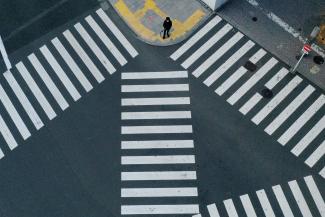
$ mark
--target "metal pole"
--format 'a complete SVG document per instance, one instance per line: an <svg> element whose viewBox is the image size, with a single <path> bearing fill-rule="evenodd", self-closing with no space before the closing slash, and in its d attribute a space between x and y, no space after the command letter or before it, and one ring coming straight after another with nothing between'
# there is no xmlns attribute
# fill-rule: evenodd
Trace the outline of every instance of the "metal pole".
<svg viewBox="0 0 325 217"><path fill-rule="evenodd" d="M298 61L292 70L289 71L292 73L294 73L297 68L302 60L305 54L305 52L303 52L303 53Z"/></svg>
<svg viewBox="0 0 325 217"><path fill-rule="evenodd" d="M7 70L9 70L13 67L12 66L9 60L5 47L2 40L1 35L0 36L0 51L1 53L7 68Z"/></svg>

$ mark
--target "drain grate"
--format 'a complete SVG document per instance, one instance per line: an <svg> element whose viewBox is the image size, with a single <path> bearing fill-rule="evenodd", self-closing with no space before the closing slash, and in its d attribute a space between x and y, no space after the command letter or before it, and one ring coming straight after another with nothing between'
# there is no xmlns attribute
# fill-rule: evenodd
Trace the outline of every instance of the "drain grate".
<svg viewBox="0 0 325 217"><path fill-rule="evenodd" d="M263 97L268 99L273 97L273 93L270 89L266 88L262 90L261 93Z"/></svg>
<svg viewBox="0 0 325 217"><path fill-rule="evenodd" d="M315 56L313 59L313 60L316 64L320 65L324 63L324 58L321 56Z"/></svg>
<svg viewBox="0 0 325 217"><path fill-rule="evenodd" d="M257 66L253 63L251 61L247 61L244 66L246 69L252 72L256 70L257 68Z"/></svg>

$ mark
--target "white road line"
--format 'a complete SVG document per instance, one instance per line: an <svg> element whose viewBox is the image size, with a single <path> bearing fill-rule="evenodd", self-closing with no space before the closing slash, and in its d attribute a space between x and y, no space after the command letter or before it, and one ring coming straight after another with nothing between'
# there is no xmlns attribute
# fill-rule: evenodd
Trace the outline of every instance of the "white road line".
<svg viewBox="0 0 325 217"><path fill-rule="evenodd" d="M231 67L248 52L255 44L255 43L249 40L228 59L215 71L203 82L205 85L210 86L218 79Z"/></svg>
<svg viewBox="0 0 325 217"><path fill-rule="evenodd" d="M189 85L187 84L156 84L152 85L121 85L121 92L155 92L174 91L189 91Z"/></svg>
<svg viewBox="0 0 325 217"><path fill-rule="evenodd" d="M100 83L106 79L104 77L101 73L97 67L90 58L78 42L69 30L66 30L63 34L71 46L72 47L88 69L94 77L98 83Z"/></svg>
<svg viewBox="0 0 325 217"><path fill-rule="evenodd" d="M247 216L248 217L257 217L255 210L250 199L248 194L240 196L240 199L244 208L245 212Z"/></svg>
<svg viewBox="0 0 325 217"><path fill-rule="evenodd" d="M232 105L233 105L244 95L260 80L262 79L262 77L266 75L278 62L275 58L272 57L269 61L265 64L249 79L230 97L226 101Z"/></svg>
<svg viewBox="0 0 325 217"><path fill-rule="evenodd" d="M5 141L9 147L11 151L12 150L15 149L18 145L10 130L7 125L3 119L1 115L0 116L0 131Z"/></svg>
<svg viewBox="0 0 325 217"><path fill-rule="evenodd" d="M132 72L122 73L122 79L126 80L127 79L160 79L179 78L188 78L188 72L186 71L167 71L165 72Z"/></svg>
<svg viewBox="0 0 325 217"><path fill-rule="evenodd" d="M155 156L122 156L121 159L121 164L124 165L135 165L144 164L148 165L153 164L193 164L195 163L195 159L194 155L157 155Z"/></svg>
<svg viewBox="0 0 325 217"><path fill-rule="evenodd" d="M120 64L120 65L124 66L127 62L127 61L125 58L117 48L112 42L102 29L91 16L92 15L90 15L85 18L85 19L89 25L100 39L101 39L103 43L106 47L116 59Z"/></svg>
<svg viewBox="0 0 325 217"><path fill-rule="evenodd" d="M197 197L198 193L197 188L185 187L182 187L178 188L122 188L121 191L121 196L122 198L127 197Z"/></svg>
<svg viewBox="0 0 325 217"><path fill-rule="evenodd" d="M268 89L272 89L286 76L289 72L290 71L285 68L282 68L279 72L272 77L265 85Z"/></svg>
<svg viewBox="0 0 325 217"><path fill-rule="evenodd" d="M232 199L227 199L229 200L224 200L223 202L227 212L228 216L235 217L239 217L233 202Z"/></svg>
<svg viewBox="0 0 325 217"><path fill-rule="evenodd" d="M91 37L88 33L80 23L78 23L74 25L74 26L77 31L98 59L109 73L112 74L117 71L116 70L115 68L112 64L108 59L101 49L100 49L96 43Z"/></svg>
<svg viewBox="0 0 325 217"><path fill-rule="evenodd" d="M122 126L121 129L121 134L155 134L174 133L172 134L179 133L192 133L192 125L161 125L157 126Z"/></svg>
<svg viewBox="0 0 325 217"><path fill-rule="evenodd" d="M321 216L321 217L325 217L325 203L319 190L312 176L308 176L304 178L304 179L309 190L316 205Z"/></svg>
<svg viewBox="0 0 325 217"><path fill-rule="evenodd" d="M246 115L252 108L256 106L256 103L257 105L259 101L263 98L259 93L254 93L256 94L252 96L239 110L243 115Z"/></svg>
<svg viewBox="0 0 325 217"><path fill-rule="evenodd" d="M200 214L196 214L196 215L191 216L193 217L202 217L202 215Z"/></svg>
<svg viewBox="0 0 325 217"><path fill-rule="evenodd" d="M236 71L230 77L219 86L215 91L219 96L223 95L227 90L243 76L247 71L247 69L242 66ZM266 51L262 49L260 49L248 60L251 62L255 64L266 54Z"/></svg>
<svg viewBox="0 0 325 217"><path fill-rule="evenodd" d="M38 59L35 55L36 54L32 54L27 57L44 83L62 110L64 110L69 107L69 105L51 78Z"/></svg>
<svg viewBox="0 0 325 217"><path fill-rule="evenodd" d="M319 172L319 176L320 174L324 179L325 177L325 167L323 167L323 169Z"/></svg>
<svg viewBox="0 0 325 217"><path fill-rule="evenodd" d="M0 148L0 159L1 159L5 156L2 150Z"/></svg>
<svg viewBox="0 0 325 217"><path fill-rule="evenodd" d="M256 192L258 198L262 208L266 217L276 217L273 210L271 205L266 194L264 190L260 190Z"/></svg>
<svg viewBox="0 0 325 217"><path fill-rule="evenodd" d="M285 131L277 141L281 144L284 145L286 145L291 139L311 118L325 103L325 99L324 95L321 95L295 122Z"/></svg>
<svg viewBox="0 0 325 217"><path fill-rule="evenodd" d="M31 134L28 129L27 127L21 118L19 114L9 98L2 86L0 84L0 99L6 110L10 116L14 123L24 140L25 140L31 136Z"/></svg>
<svg viewBox="0 0 325 217"><path fill-rule="evenodd" d="M115 36L120 42L123 47L128 51L133 58L137 56L139 54L122 33L102 9L98 9L96 12L100 18L101 18L104 23L112 32Z"/></svg>
<svg viewBox="0 0 325 217"><path fill-rule="evenodd" d="M220 217L219 213L215 204L211 204L207 206L207 207L210 217Z"/></svg>
<svg viewBox="0 0 325 217"><path fill-rule="evenodd" d="M244 35L242 33L238 32L236 34L225 43L214 53L207 59L196 69L194 70L192 74L196 77L198 77L201 75L212 65L237 43Z"/></svg>
<svg viewBox="0 0 325 217"><path fill-rule="evenodd" d="M161 97L159 98L125 98L121 100L121 105L124 106L133 106L152 105L177 105L190 104L190 98L188 97Z"/></svg>
<svg viewBox="0 0 325 217"><path fill-rule="evenodd" d="M265 128L265 132L271 135L291 116L296 110L315 90L315 88L310 85L308 85L289 105Z"/></svg>
<svg viewBox="0 0 325 217"><path fill-rule="evenodd" d="M87 92L89 92L93 87L89 81L83 73L79 67L70 55L66 49L63 45L59 40L58 38L53 38L55 39L51 40L52 43L59 53L65 62L78 80L86 91Z"/></svg>
<svg viewBox="0 0 325 217"><path fill-rule="evenodd" d="M317 149L307 158L305 162L309 167L313 167L325 154L325 141L323 141Z"/></svg>
<svg viewBox="0 0 325 217"><path fill-rule="evenodd" d="M252 118L252 122L253 122L257 125L262 121L266 118L265 117L269 115L285 98L302 82L302 80L299 76L295 76L276 96L265 106Z"/></svg>
<svg viewBox="0 0 325 217"><path fill-rule="evenodd" d="M205 53L215 44L221 39L233 28L230 24L227 24L224 26L208 40L199 48L184 61L181 65L184 69L187 69L196 61Z"/></svg>
<svg viewBox="0 0 325 217"><path fill-rule="evenodd" d="M53 55L47 47L46 44L39 49L44 56L56 74L74 100L75 101L76 101L81 98L81 96L79 92L78 92L76 88L66 74L62 68Z"/></svg>
<svg viewBox="0 0 325 217"><path fill-rule="evenodd" d="M281 209L283 213L284 217L294 217L294 216L291 209L289 204L286 198L281 186L279 185L277 185L272 187L274 193Z"/></svg>
<svg viewBox="0 0 325 217"><path fill-rule="evenodd" d="M50 120L51 120L56 117L56 113L55 112L47 100L38 86L28 71L25 66L22 62L19 62L16 66L16 67L28 86L39 103L40 105L43 109Z"/></svg>
<svg viewBox="0 0 325 217"><path fill-rule="evenodd" d="M172 58L170 59L176 60L192 47L195 44L204 36L214 27L222 20L219 16L216 16L208 23L196 33L187 41L170 56Z"/></svg>
<svg viewBox="0 0 325 217"><path fill-rule="evenodd" d="M157 214L195 214L199 213L199 206L195 204L188 204L184 205L122 205L121 208L121 214L124 215L138 215L143 214L141 215L148 214L152 214L150 215Z"/></svg>
<svg viewBox="0 0 325 217"><path fill-rule="evenodd" d="M303 216L304 217L313 217L309 208L302 193L298 184L295 180L293 181L288 182L290 188L294 197L301 212Z"/></svg>
<svg viewBox="0 0 325 217"><path fill-rule="evenodd" d="M193 140L154 140L150 141L122 141L121 144L121 148L124 149L166 149L185 148L194 148L194 144Z"/></svg>
<svg viewBox="0 0 325 217"><path fill-rule="evenodd" d="M7 71L3 74L4 76L11 88L14 92L22 106L26 112L37 130L38 130L44 126L43 122L42 121L38 115L34 108L31 104L27 97L18 83L10 71Z"/></svg>
<svg viewBox="0 0 325 217"><path fill-rule="evenodd" d="M191 117L191 112L189 111L159 111L157 112L122 112L121 115L121 119L124 120L132 120L151 119L190 119Z"/></svg>
<svg viewBox="0 0 325 217"><path fill-rule="evenodd" d="M298 143L291 151L295 156L299 156L308 146L324 129L325 127L325 114L313 127Z"/></svg>
<svg viewBox="0 0 325 217"><path fill-rule="evenodd" d="M194 171L152 171L148 172L122 172L121 175L121 181L138 181L143 180L141 181L148 180L195 180L197 179L196 172Z"/></svg>

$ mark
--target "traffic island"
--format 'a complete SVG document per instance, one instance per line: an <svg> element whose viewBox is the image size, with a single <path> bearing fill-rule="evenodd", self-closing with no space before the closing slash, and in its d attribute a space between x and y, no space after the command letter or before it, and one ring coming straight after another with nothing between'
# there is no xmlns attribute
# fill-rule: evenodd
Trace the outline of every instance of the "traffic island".
<svg viewBox="0 0 325 217"><path fill-rule="evenodd" d="M141 40L149 44L159 46L166 46L176 44L184 40L203 22L212 14L211 10L197 0L177 0L177 4L174 0L136 0L138 1L130 0L108 0L113 7L138 37ZM166 17L170 17L173 23L170 33L170 37L163 40L163 23Z"/></svg>

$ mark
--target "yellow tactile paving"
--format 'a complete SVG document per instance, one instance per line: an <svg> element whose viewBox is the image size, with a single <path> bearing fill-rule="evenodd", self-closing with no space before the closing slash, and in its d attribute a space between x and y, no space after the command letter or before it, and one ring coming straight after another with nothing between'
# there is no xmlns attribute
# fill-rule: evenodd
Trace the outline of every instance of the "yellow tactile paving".
<svg viewBox="0 0 325 217"><path fill-rule="evenodd" d="M142 24L141 20L145 15L148 10L154 11L155 13L163 19L169 15L160 9L153 0L146 0L143 8L141 8L134 13L129 9L124 0L118 0L114 6L120 14L139 36L146 40L153 41L151 42L158 41L162 43L166 42L170 40L174 40L181 37L194 27L206 14L205 12L200 9L197 10L183 22L173 18L173 30L171 36L168 40L163 40L160 36L160 32L155 32ZM162 30L162 23L161 28Z"/></svg>
<svg viewBox="0 0 325 217"><path fill-rule="evenodd" d="M318 35L317 40L319 44L324 45L325 45L325 24L322 24L320 27L320 33Z"/></svg>

